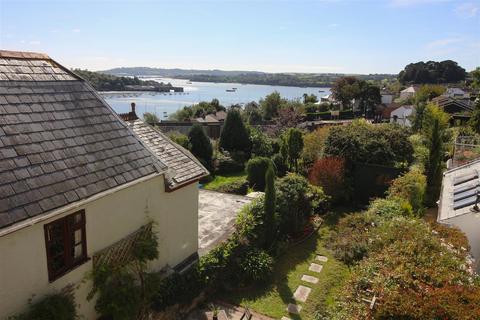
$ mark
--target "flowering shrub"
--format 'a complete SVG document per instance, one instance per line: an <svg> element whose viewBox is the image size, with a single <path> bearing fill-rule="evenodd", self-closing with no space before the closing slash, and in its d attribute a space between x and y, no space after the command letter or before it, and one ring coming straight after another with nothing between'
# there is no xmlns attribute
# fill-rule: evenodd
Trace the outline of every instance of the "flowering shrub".
<svg viewBox="0 0 480 320"><path fill-rule="evenodd" d="M345 178L345 159L338 157L329 157L316 160L309 173L309 181L316 186L321 186L325 193L331 197L334 202L340 200L344 194L344 190L345 186L344 182Z"/></svg>

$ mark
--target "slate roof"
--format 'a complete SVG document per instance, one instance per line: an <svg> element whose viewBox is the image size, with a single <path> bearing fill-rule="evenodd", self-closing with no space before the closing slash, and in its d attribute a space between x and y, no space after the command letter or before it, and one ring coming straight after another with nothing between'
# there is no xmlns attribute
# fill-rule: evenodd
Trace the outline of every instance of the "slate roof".
<svg viewBox="0 0 480 320"><path fill-rule="evenodd" d="M154 156L86 82L45 55L41 54L0 51L0 229L21 221L34 217L151 174L159 173L166 170L166 166Z"/></svg>
<svg viewBox="0 0 480 320"><path fill-rule="evenodd" d="M216 123L220 121L213 115L211 115L209 114L204 117L199 117L195 119L197 122L204 123Z"/></svg>
<svg viewBox="0 0 480 320"><path fill-rule="evenodd" d="M188 151L172 141L160 131L155 129L151 126L141 120L137 119L126 123L155 154L160 160L168 166L167 179L168 186L171 190L199 179L209 174L208 170Z"/></svg>
<svg viewBox="0 0 480 320"><path fill-rule="evenodd" d="M450 113L456 113L451 111L459 110L467 112L469 112L473 110L473 106L472 101L467 98L468 99L458 99L447 96L442 95L437 97L436 97L431 101L434 103L443 109L444 109L445 112Z"/></svg>

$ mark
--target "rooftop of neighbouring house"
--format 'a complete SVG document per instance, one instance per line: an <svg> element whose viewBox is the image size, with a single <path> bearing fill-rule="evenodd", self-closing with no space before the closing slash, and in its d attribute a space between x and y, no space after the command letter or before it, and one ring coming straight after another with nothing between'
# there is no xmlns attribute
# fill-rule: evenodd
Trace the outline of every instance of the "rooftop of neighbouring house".
<svg viewBox="0 0 480 320"><path fill-rule="evenodd" d="M415 93L416 91L416 87L414 86L410 86L405 89L400 92L409 93Z"/></svg>
<svg viewBox="0 0 480 320"><path fill-rule="evenodd" d="M462 110L466 112L469 112L473 110L473 102L468 98L456 98L444 95L442 95L432 99L432 102L442 108L447 112L449 112L449 109L458 110Z"/></svg>
<svg viewBox="0 0 480 320"><path fill-rule="evenodd" d="M168 166L168 171L166 176L169 189L175 189L181 186L197 180L208 175L208 171L189 151L170 140L166 135L138 118L134 109L131 112L120 115L127 124L138 136L154 153L160 160Z"/></svg>
<svg viewBox="0 0 480 320"><path fill-rule="evenodd" d="M156 157L85 81L44 54L7 51L0 51L0 229L32 218L144 177L165 172L168 167Z"/></svg>
<svg viewBox="0 0 480 320"><path fill-rule="evenodd" d="M477 193L480 192L480 160L476 160L463 165L446 171L443 178L441 195L439 203L439 207L438 220L441 221L447 220L462 215L469 214L471 213L471 209L475 204L477 197Z"/></svg>

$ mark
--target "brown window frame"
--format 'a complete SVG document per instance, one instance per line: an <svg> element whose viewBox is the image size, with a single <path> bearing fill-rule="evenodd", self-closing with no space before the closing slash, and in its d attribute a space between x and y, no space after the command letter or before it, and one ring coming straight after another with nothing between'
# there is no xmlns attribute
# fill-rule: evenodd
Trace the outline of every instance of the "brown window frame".
<svg viewBox="0 0 480 320"><path fill-rule="evenodd" d="M88 260L86 240L86 227L85 210L81 210L44 225L45 244L46 248L48 271L49 281L51 282L61 277L70 271ZM53 247L55 244L53 238L53 227L57 227L61 232L62 237L58 240L63 244L63 253L56 254L59 257L63 257L63 266L57 270L55 268L53 264L54 260L53 251ZM75 247L80 245L82 251L80 256L76 258L74 256ZM81 241L75 244L75 232L79 230L81 233ZM80 216L80 221L75 222L75 217Z"/></svg>

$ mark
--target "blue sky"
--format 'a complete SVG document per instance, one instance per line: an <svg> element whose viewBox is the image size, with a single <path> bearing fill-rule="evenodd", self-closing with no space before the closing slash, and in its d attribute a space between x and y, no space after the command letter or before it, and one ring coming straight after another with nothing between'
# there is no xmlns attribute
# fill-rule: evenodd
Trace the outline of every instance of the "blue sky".
<svg viewBox="0 0 480 320"><path fill-rule="evenodd" d="M480 0L457 1L439 0L396 0L344 1L340 0L292 1L224 1L172 1L44 1L0 0L0 49L45 52L66 66L100 70L120 66L140 66L240 70L257 70L274 72L398 73L407 63L418 61L453 59L469 71L480 65Z"/></svg>

